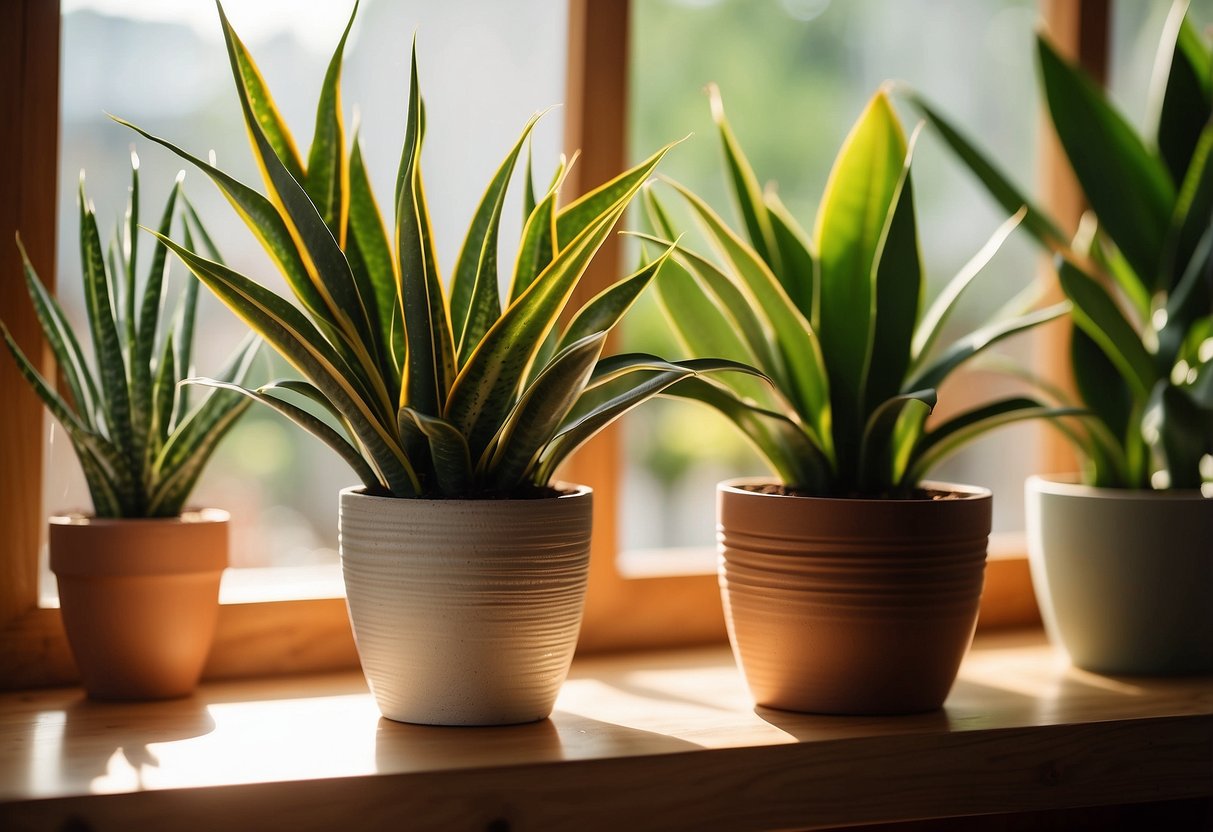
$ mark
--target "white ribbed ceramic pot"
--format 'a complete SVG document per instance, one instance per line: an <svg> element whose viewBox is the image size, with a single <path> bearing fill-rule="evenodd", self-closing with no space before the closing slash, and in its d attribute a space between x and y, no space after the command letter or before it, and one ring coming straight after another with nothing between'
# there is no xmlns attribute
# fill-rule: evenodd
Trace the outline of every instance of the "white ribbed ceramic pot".
<svg viewBox="0 0 1213 832"><path fill-rule="evenodd" d="M548 716L568 672L580 628L588 571L592 508L591 489L567 485L560 496L536 499L466 500L399 499L365 495L361 487L344 489L340 496L341 557L350 617L362 667L383 716L397 721L441 725L503 725L537 721Z"/></svg>

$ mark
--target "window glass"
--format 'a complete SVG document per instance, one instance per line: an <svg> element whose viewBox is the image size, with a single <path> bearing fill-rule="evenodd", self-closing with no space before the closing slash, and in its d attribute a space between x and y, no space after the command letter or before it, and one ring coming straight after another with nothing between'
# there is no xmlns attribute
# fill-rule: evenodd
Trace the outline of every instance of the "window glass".
<svg viewBox="0 0 1213 832"><path fill-rule="evenodd" d="M943 108L981 142L1023 187L1034 192L1039 106L1032 41L1038 13L1035 0L896 2L881 0L634 0L630 77L630 148L634 159L693 130L693 135L670 154L663 172L690 186L739 228L724 179L718 142L703 87L718 83L731 124L762 182L777 180L782 199L805 228L811 229L830 166L849 128L875 90L887 78L907 81ZM662 402L628 417L621 531L626 548L711 547L714 537L714 482L724 477L766 471L733 429L713 413L688 403ZM914 162L920 241L931 297L982 245L1006 217L928 129L919 140ZM934 478L989 486L996 491L995 531L1022 529L1022 482L1032 469L1041 427L1025 426L1002 430L936 471ZM1040 260L1027 234L1014 235L973 288L951 326L954 335L973 328L1035 278ZM626 339L632 348L670 353L676 350L651 298L632 320ZM941 408L960 409L1004 383L994 376L973 374L941 391ZM897 103L908 131L917 123L912 111ZM1020 340L1009 351L1029 360L1029 345Z"/></svg>
<svg viewBox="0 0 1213 832"><path fill-rule="evenodd" d="M409 48L415 32L428 120L424 163L440 261L449 272L481 192L531 113L564 100L567 19L564 4L547 1L430 3L422 0L364 0L346 50L343 90L347 137L357 124L365 157L381 205L393 186L402 140L407 98ZM87 191L106 236L121 219L129 180L128 148L134 145L141 159L141 220L154 225L181 161L108 119L106 112L122 116L204 158L213 149L222 168L261 190L247 141L212 0L63 0L61 71L62 91L57 282L70 317L83 325L77 228L76 188L81 168L87 170ZM337 545L337 490L356 478L330 450L283 419L254 407L221 449L194 494L194 503L224 507L234 515L232 565L254 567L335 563ZM259 64L301 149L309 145L320 82L350 10L351 3L300 3L289 0L227 0L225 10ZM219 193L199 170L189 169L185 188L230 265L283 293L287 291L271 262ZM89 508L88 494L68 442L47 420L50 442L43 498L47 512ZM202 290L196 370L212 374L245 332L242 323ZM547 116L533 135L537 177L554 167L562 143L560 111ZM511 263L521 222L517 192L503 219L501 257ZM261 370L263 380L296 374L277 359ZM174 261L170 279L178 286L185 269Z"/></svg>

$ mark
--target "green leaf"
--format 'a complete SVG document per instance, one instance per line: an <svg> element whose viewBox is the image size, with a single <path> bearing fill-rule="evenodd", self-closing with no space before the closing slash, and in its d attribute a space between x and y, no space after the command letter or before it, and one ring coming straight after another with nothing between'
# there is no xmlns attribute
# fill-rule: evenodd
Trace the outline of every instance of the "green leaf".
<svg viewBox="0 0 1213 832"><path fill-rule="evenodd" d="M123 119L111 117L117 122L126 126L148 139L166 148L206 173L220 190L279 267L292 291L308 312L318 323L325 322L335 328L337 324L303 262L302 256L278 209L265 197L216 168L167 141L151 134Z"/></svg>
<svg viewBox="0 0 1213 832"><path fill-rule="evenodd" d="M439 492L445 497L467 497L472 484L472 465L467 441L461 432L447 420L429 415L407 406L400 409L400 420L411 419L422 434L427 438Z"/></svg>
<svg viewBox="0 0 1213 832"><path fill-rule="evenodd" d="M1170 489L1200 489L1202 484L1200 462L1202 457L1213 453L1213 413L1200 407L1185 391L1161 380L1152 391L1142 422L1143 435L1157 459L1163 463L1168 476L1166 487Z"/></svg>
<svg viewBox="0 0 1213 832"><path fill-rule="evenodd" d="M1158 333L1157 359L1166 371L1173 363L1188 333L1197 320L1208 314L1213 305L1210 300L1210 294L1213 290L1213 218L1206 222L1203 237L1197 244L1182 276L1167 299L1166 308L1166 320Z"/></svg>
<svg viewBox="0 0 1213 832"><path fill-rule="evenodd" d="M673 248L667 249L655 260L598 293L577 312L560 337L557 348L559 352L590 335L609 332L631 307L639 296L668 261Z"/></svg>
<svg viewBox="0 0 1213 832"><path fill-rule="evenodd" d="M961 364L1003 339L1060 317L1070 311L1071 304L1065 302L1007 320L996 320L955 341L934 360L915 372L905 384L905 389L916 390L939 387L947 376Z"/></svg>
<svg viewBox="0 0 1213 832"><path fill-rule="evenodd" d="M982 247L960 270L948 283L932 303L921 319L915 332L911 348L914 366L927 358L956 306L959 299L975 278L992 259L1013 231L1017 228L1026 216L1026 208L1022 208L1002 224Z"/></svg>
<svg viewBox="0 0 1213 832"><path fill-rule="evenodd" d="M85 428L95 432L97 428L97 411L103 405L86 361L73 329L56 300L47 290L31 264L19 235L17 244L23 264L23 274L37 319L55 358L58 369L67 383L76 412Z"/></svg>
<svg viewBox="0 0 1213 832"><path fill-rule="evenodd" d="M655 278L656 299L664 312L664 319L671 323L677 338L688 354L716 356L763 368L770 377L770 371L763 367L746 341L741 335L738 323L731 315L734 309L727 309L701 288L691 273L675 260L669 260ZM741 397L750 399L768 408L773 406L770 387L755 379L739 376L728 379L728 386Z"/></svg>
<svg viewBox="0 0 1213 832"><path fill-rule="evenodd" d="M830 463L817 443L813 441L800 424L783 414L762 408L740 398L732 391L720 383L697 377L680 380L663 391L661 395L697 401L712 407L732 422L764 459L784 484L816 493L828 493L832 477Z"/></svg>
<svg viewBox="0 0 1213 832"><path fill-rule="evenodd" d="M1137 275L1119 250L1110 244L1106 235L1093 234L1089 253L1091 258L1120 289L1124 298L1140 320L1148 320L1151 313L1151 288Z"/></svg>
<svg viewBox="0 0 1213 832"><path fill-rule="evenodd" d="M401 162L401 179L397 207L396 247L399 261L399 293L406 344L407 374L403 385L400 402L428 415L440 416L455 377L456 365L454 345L430 230L430 221L420 170L423 119L414 43L411 74L407 134Z"/></svg>
<svg viewBox="0 0 1213 832"><path fill-rule="evenodd" d="M1193 24L1186 19L1187 2L1174 2L1162 34L1153 83L1151 110L1157 114L1156 129L1158 151L1173 179L1177 183L1185 180L1199 138L1211 116L1211 74L1213 70L1209 51ZM1169 59L1162 56L1168 46L1172 50Z"/></svg>
<svg viewBox="0 0 1213 832"><path fill-rule="evenodd" d="M95 214L88 202L81 182L79 193L81 240L81 262L84 273L85 301L105 406L105 421L111 440L127 459L128 473L139 470L141 460L135 456L131 430L131 415L128 383L122 349L114 313Z"/></svg>
<svg viewBox="0 0 1213 832"><path fill-rule="evenodd" d="M1209 267L1210 253L1206 243L1202 244L1213 224L1213 124L1203 132L1195 150L1187 177L1183 182L1172 219L1166 247L1164 269L1167 282L1162 288L1173 296L1168 299L1169 320L1177 315L1185 324L1211 307L1210 294L1213 289L1208 279L1182 287L1188 302L1182 305L1174 303L1174 296L1181 293L1181 287L1188 279L1188 272L1194 268L1199 272Z"/></svg>
<svg viewBox="0 0 1213 832"><path fill-rule="evenodd" d="M184 276L184 283L173 325L176 336L176 351L175 360L176 374L183 377L193 375L192 353L196 320L198 295L200 283L194 275L187 269ZM185 218L183 236L185 248L195 250L192 227L196 231L211 260L222 264L222 259L190 203L183 195L185 206ZM175 385L174 413L177 421L190 410L188 385Z"/></svg>
<svg viewBox="0 0 1213 832"><path fill-rule="evenodd" d="M1153 360L1141 342L1137 333L1123 315L1114 300L1098 282L1084 274L1071 263L1062 262L1057 270L1063 292L1073 303L1072 316L1075 324L1094 340L1117 368L1133 392L1135 398L1145 399L1154 385L1156 374Z"/></svg>
<svg viewBox="0 0 1213 832"><path fill-rule="evenodd" d="M1044 89L1054 127L1077 178L1100 223L1139 275L1156 275L1161 262L1164 239L1175 200L1174 186L1162 161L1150 154L1126 120L1110 105L1096 85L1083 72L1066 62L1042 36L1038 36L1038 50Z"/></svg>
<svg viewBox="0 0 1213 832"><path fill-rule="evenodd" d="M133 452L140 461L139 471L145 470L145 461L149 456L149 439L162 428L167 432L167 424L153 427L160 401L154 392L151 366L161 314L163 284L168 270L167 248L157 240L153 252L152 262L144 287L140 308L137 334L130 346L130 388ZM159 235L169 235L184 174L180 172L166 202L159 226Z"/></svg>
<svg viewBox="0 0 1213 832"><path fill-rule="evenodd" d="M809 236L797 223L773 189L767 189L765 199L782 269L776 273L788 295L806 320L813 320L815 313L817 286L817 264Z"/></svg>
<svg viewBox="0 0 1213 832"><path fill-rule="evenodd" d="M148 517L176 516L180 513L211 455L226 434L252 403L229 391L216 391L204 403L188 415L180 426L170 434L150 470L152 487L146 513ZM243 385L251 369L260 345L256 338L249 338L243 348L235 353L220 375L221 380Z"/></svg>
<svg viewBox="0 0 1213 832"><path fill-rule="evenodd" d="M759 370L742 363L720 358L697 358L674 362L646 353L625 353L609 356L598 361L590 377L586 390L593 390L613 382L624 376L638 372L675 372L688 371L695 374L714 373L735 373L758 378L771 383Z"/></svg>
<svg viewBox="0 0 1213 832"><path fill-rule="evenodd" d="M584 336L564 347L527 388L482 456L478 469L483 471L496 491L509 492L525 481L538 462L541 453L572 409L586 385L605 344L607 332L602 330Z"/></svg>
<svg viewBox="0 0 1213 832"><path fill-rule="evenodd" d="M937 465L971 441L998 427L1018 421L1045 418L1053 419L1082 414L1083 410L1072 408L1051 408L1030 397L1009 397L979 406L953 417L925 435L917 448L906 476L907 483L918 483Z"/></svg>
<svg viewBox="0 0 1213 832"><path fill-rule="evenodd" d="M556 217L556 230L557 250L563 249L583 233L622 199L631 198L652 174L655 166L654 159L661 157L680 142L673 142L662 149L655 156L585 194L560 210Z"/></svg>
<svg viewBox="0 0 1213 832"><path fill-rule="evenodd" d="M198 427L191 429L192 422L188 420L170 438L164 449L172 447L173 438L180 435L189 437L190 455L173 462L172 466L160 469L166 474L152 493L147 510L147 517L169 517L179 515L203 470L217 446L251 404L247 401L238 401L216 411L215 418L209 419ZM205 407L195 413L205 413Z"/></svg>
<svg viewBox="0 0 1213 832"><path fill-rule="evenodd" d="M224 303L320 389L349 420L371 461L392 493L397 496L413 496L420 490L420 485L392 430L387 430L367 400L368 392L360 389L355 375L341 357L299 310L281 298L245 277L225 267L207 261L167 239L166 244L182 259L190 270L218 296Z"/></svg>
<svg viewBox="0 0 1213 832"><path fill-rule="evenodd" d="M467 437L472 454L478 458L512 406L515 393L545 337L556 321L588 265L641 185L668 150L667 146L636 167L613 180L633 182L632 187L626 190L561 251L520 297L508 307L487 333L458 376L451 391L445 414Z"/></svg>
<svg viewBox="0 0 1213 832"><path fill-rule="evenodd" d="M538 275L550 264L556 249L555 205L568 168L562 156L553 184L544 197L529 215L523 229L508 297L510 305L527 289Z"/></svg>
<svg viewBox="0 0 1213 832"><path fill-rule="evenodd" d="M353 10L326 71L317 107L314 133L309 153L306 176L303 182L308 195L339 246L345 248L349 199L349 173L345 151L340 85L344 49L359 6L356 1Z"/></svg>
<svg viewBox="0 0 1213 832"><path fill-rule="evenodd" d="M630 375L638 377L621 392L584 413L570 423L562 427L544 450L540 464L537 468L535 484L542 485L549 481L561 463L573 452L622 415L681 380L696 375L693 370L675 366L671 369L654 372L642 367Z"/></svg>
<svg viewBox="0 0 1213 832"><path fill-rule="evenodd" d="M776 275L782 275L783 266L772 223L756 175L740 147L726 118L718 86L709 83L708 91L712 116L718 128L733 198L747 231L751 247Z"/></svg>
<svg viewBox="0 0 1213 832"><path fill-rule="evenodd" d="M272 394L284 387L279 383L274 383L251 390L237 384L206 378L189 378L184 383L228 390L261 403L287 417L297 425L329 446L350 466L363 484L373 493L381 491L385 488L375 473L352 444L322 420L305 410Z"/></svg>
<svg viewBox="0 0 1213 832"><path fill-rule="evenodd" d="M238 89L242 90L242 97L246 98L255 120L266 137L276 156L298 182L306 181L303 166L293 139L274 103L265 82L251 56L230 25L221 4L217 2L220 18L228 43L228 49Z"/></svg>
<svg viewBox="0 0 1213 832"><path fill-rule="evenodd" d="M271 142L259 123L250 88L241 83L239 68L241 46L227 19L223 18L225 38L253 150L272 200L280 209L280 215L297 246L309 275L362 371L364 380L372 389L385 418L395 410L388 398L386 388L367 347L372 342L371 325L365 309L368 300L361 297L345 256L303 187L276 154Z"/></svg>
<svg viewBox="0 0 1213 832"><path fill-rule="evenodd" d="M700 291L718 308L729 324L743 339L750 357L730 356L755 364L791 396L795 395L796 389L783 354L775 342L775 327L763 308L757 301L748 284L735 273L727 273L711 261L676 242L646 235L633 235L642 240L675 249L678 256L674 262L679 262L693 274ZM674 312L668 319L675 320L682 313ZM720 353L694 352L698 355L716 355Z"/></svg>
<svg viewBox="0 0 1213 832"><path fill-rule="evenodd" d="M1193 323L1178 354L1178 359L1186 365L1182 379L1173 379L1173 383L1177 383L1190 395L1197 404L1209 411L1213 411L1213 315L1209 315ZM1192 378L1193 371L1197 375Z"/></svg>
<svg viewBox="0 0 1213 832"><path fill-rule="evenodd" d="M129 199L122 234L123 243L122 247L125 274L111 273L114 289L113 307L116 319L123 329L121 335L128 350L128 357L133 363L137 321L135 300L137 255L139 216L139 158L132 148L130 157L131 163L131 183L129 191ZM124 279L124 288L119 296L119 282ZM130 375L133 368L127 368ZM119 315L120 308L124 312Z"/></svg>
<svg viewBox="0 0 1213 832"><path fill-rule="evenodd" d="M1071 331L1070 354L1074 380L1080 399L1115 437L1125 437L1130 429L1130 421L1133 405L1129 389L1120 372L1096 342L1081 328L1074 326Z"/></svg>
<svg viewBox="0 0 1213 832"><path fill-rule="evenodd" d="M537 201L533 177L532 145L528 141L527 148L527 160L524 177L523 206L522 222L524 227L534 212L537 206Z"/></svg>
<svg viewBox="0 0 1213 832"><path fill-rule="evenodd" d="M867 495L893 495L899 482L897 468L900 452L897 428L907 410L918 411L915 422L919 424L933 411L937 401L936 390L926 389L891 397L872 410L866 422L861 443L859 493Z"/></svg>
<svg viewBox="0 0 1213 832"><path fill-rule="evenodd" d="M769 269L723 222L700 198L675 183L671 183L690 204L713 244L734 270L740 284L744 285L770 324L774 346L787 370L789 397L796 401L820 435L826 438L832 415L828 402L829 390L822 350L814 330L799 312Z"/></svg>
<svg viewBox="0 0 1213 832"><path fill-rule="evenodd" d="M349 167L349 197L347 247L352 243L361 259L369 285L369 291L360 287L360 295L368 300L368 316L378 328L377 344L382 375L387 379L397 379L404 362L403 327L393 328L393 317L398 311L396 268L381 211L374 196L363 159L359 140L354 136ZM398 400L398 386L393 383L394 393L390 390L393 400Z"/></svg>
<svg viewBox="0 0 1213 832"><path fill-rule="evenodd" d="M477 208L455 265L450 301L454 341L458 346L458 366L463 365L487 330L500 316L501 308L499 291L497 254L500 222L507 190L519 155L533 128L542 114L535 114L525 125L521 135L493 176Z"/></svg>
<svg viewBox="0 0 1213 832"><path fill-rule="evenodd" d="M815 235L820 269L820 302L814 322L824 359L840 471L856 470L862 424L865 367L874 319L874 279L884 227L895 201L907 154L906 139L886 94L879 93L873 97L847 137L831 171L819 210Z"/></svg>
<svg viewBox="0 0 1213 832"><path fill-rule="evenodd" d="M917 130L906 151L904 166L882 234L873 268L872 298L873 316L865 362L861 412L870 413L877 406L902 392L902 384L910 365L912 342L922 300L923 271L918 242L910 167Z"/></svg>
<svg viewBox="0 0 1213 832"><path fill-rule="evenodd" d="M95 509L100 516L130 516L138 510L139 496L123 453L104 437L88 429L36 369L18 346L6 326L0 321L0 334L17 364L19 370L52 415L61 424L68 435L85 472Z"/></svg>
<svg viewBox="0 0 1213 832"><path fill-rule="evenodd" d="M151 390L151 401L150 418L144 450L144 457L143 471L150 470L150 464L157 457L173 427L173 411L178 375L174 359L173 334L170 330L164 342Z"/></svg>
<svg viewBox="0 0 1213 832"><path fill-rule="evenodd" d="M1059 250L1067 247L1067 238L1048 217L1037 207L959 130L943 117L941 113L922 97L912 90L902 87L899 92L927 121L956 155L972 172L1006 213L1014 214L1026 208L1023 225L1042 245L1052 250Z"/></svg>

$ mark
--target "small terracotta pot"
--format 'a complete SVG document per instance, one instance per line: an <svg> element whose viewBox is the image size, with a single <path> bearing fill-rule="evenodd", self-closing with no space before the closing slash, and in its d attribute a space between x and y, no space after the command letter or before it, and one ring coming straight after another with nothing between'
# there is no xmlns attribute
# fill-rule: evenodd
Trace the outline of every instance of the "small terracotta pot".
<svg viewBox="0 0 1213 832"><path fill-rule="evenodd" d="M983 581L992 502L989 490L960 485L923 483L925 489L951 494L950 499L878 500L805 497L761 493L751 488L769 483L758 478L722 482L718 488L720 579L727 626L735 654L756 704L770 708L829 714L887 714L921 712L940 708L949 692L974 632Z"/></svg>
<svg viewBox="0 0 1213 832"><path fill-rule="evenodd" d="M404 499L369 496L356 487L341 491L340 546L349 613L364 673L383 715L395 721L442 725L499 725L538 721L548 716L569 669L580 628L588 571L592 508L592 492L586 487L569 487L568 493L553 498L457 500Z"/></svg>
<svg viewBox="0 0 1213 832"><path fill-rule="evenodd" d="M1162 675L1213 673L1213 501L1196 490L1155 491L1099 488L1079 484L1076 477L1033 477L1027 481L1025 502L1031 572L1045 624L1052 640L1065 648L1075 665L1095 672Z"/></svg>
<svg viewBox="0 0 1213 832"><path fill-rule="evenodd" d="M57 578L63 622L87 695L100 699L163 699L188 695L196 686L211 645L218 612L218 593L221 575L228 562L228 512L206 508L168 519L103 519L74 516L53 516L49 526L50 565Z"/></svg>

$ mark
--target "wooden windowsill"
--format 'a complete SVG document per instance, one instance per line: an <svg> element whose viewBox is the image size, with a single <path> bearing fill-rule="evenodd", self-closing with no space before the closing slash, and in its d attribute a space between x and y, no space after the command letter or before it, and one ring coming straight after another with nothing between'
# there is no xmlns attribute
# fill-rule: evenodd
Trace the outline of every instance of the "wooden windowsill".
<svg viewBox="0 0 1213 832"><path fill-rule="evenodd" d="M1131 679L1106 677L1074 670L1034 632L980 636L943 711L907 717L822 717L753 709L726 648L579 658L550 721L519 727L455 729L404 725L381 719L359 673L206 683L192 699L146 704L93 703L72 688L0 694L0 829L41 829L548 829L820 827L869 822L1213 797L1213 686L1210 679Z"/></svg>

